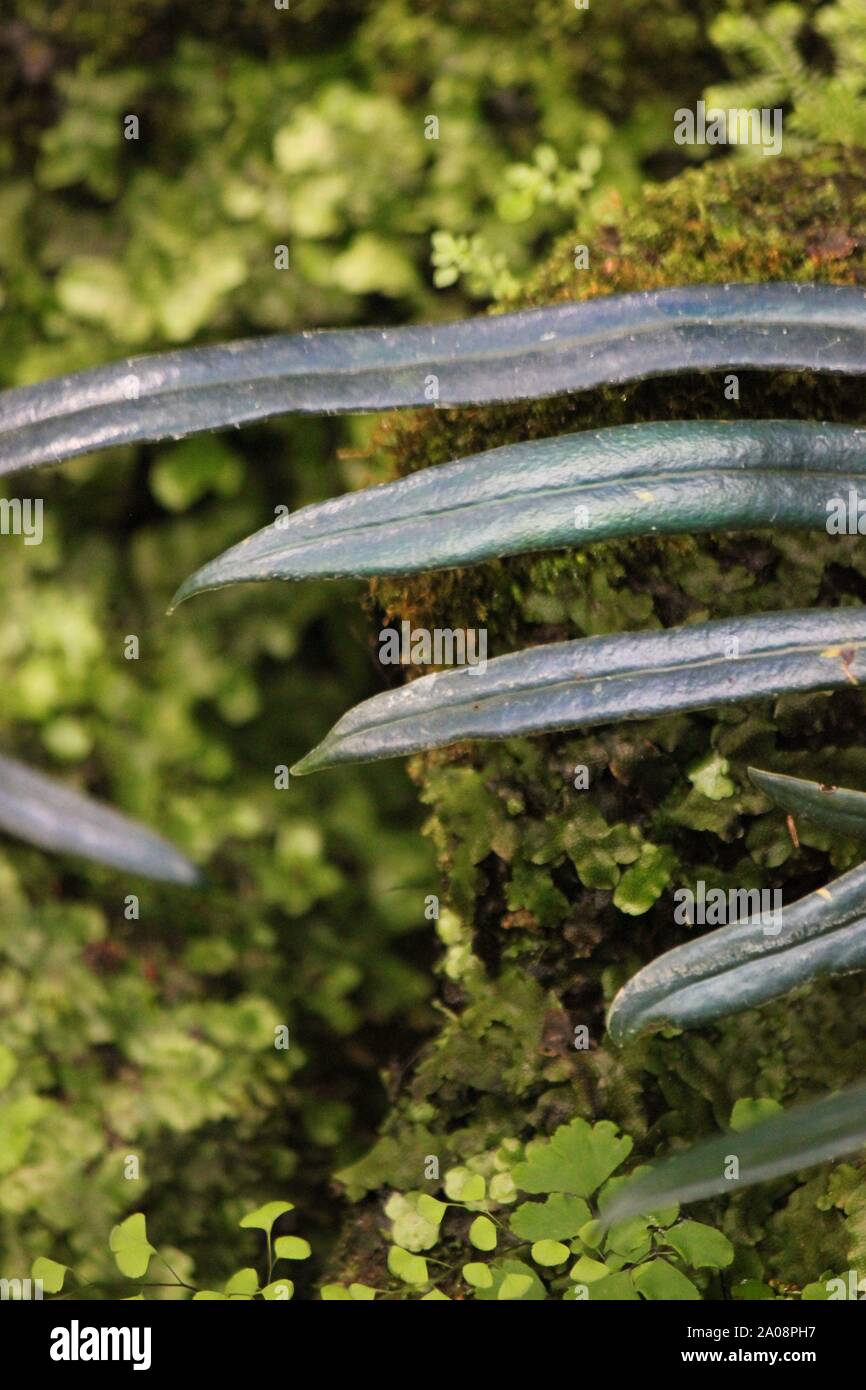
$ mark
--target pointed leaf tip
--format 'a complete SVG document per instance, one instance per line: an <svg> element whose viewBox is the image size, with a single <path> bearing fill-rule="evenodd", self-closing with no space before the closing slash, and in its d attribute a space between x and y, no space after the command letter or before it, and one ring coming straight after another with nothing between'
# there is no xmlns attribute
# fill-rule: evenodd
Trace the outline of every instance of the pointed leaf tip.
<svg viewBox="0 0 866 1390"><path fill-rule="evenodd" d="M184 580L171 598L167 613L169 615L173 614L182 604L195 595L221 586L217 583L207 582L207 576L217 561L210 561Z"/></svg>
<svg viewBox="0 0 866 1390"><path fill-rule="evenodd" d="M334 764L367 762L430 750L459 742L504 738L594 726L624 719L646 718L796 691L825 690L848 686L852 679L866 680L866 607L794 610L667 629L614 634L534 647L489 660L485 666L462 666L436 672L369 699L348 711L293 771L300 776Z"/></svg>
<svg viewBox="0 0 866 1390"><path fill-rule="evenodd" d="M791 775L749 767L748 774L753 784L786 813L839 832L855 839L866 839L866 793L845 787L814 781Z"/></svg>
<svg viewBox="0 0 866 1390"><path fill-rule="evenodd" d="M0 830L48 851L75 854L110 867L138 873L150 878L189 887L201 886L204 882L203 872L162 836L106 805L10 758L0 755Z"/></svg>
<svg viewBox="0 0 866 1390"><path fill-rule="evenodd" d="M327 756L326 745L327 740L324 740L290 767L290 776L304 776L323 769L331 765L331 759Z"/></svg>
<svg viewBox="0 0 866 1390"><path fill-rule="evenodd" d="M579 547L622 536L743 529L766 525L824 530L827 523L826 501L829 483L843 496L852 488L866 489L866 430L841 425L779 420L730 422L696 420L627 425L511 444L303 508L249 535L197 570L178 590L174 605L199 592L246 582L357 578L450 568L529 551Z"/></svg>
<svg viewBox="0 0 866 1390"><path fill-rule="evenodd" d="M687 941L662 954L633 976L615 997L608 1012L607 1025L612 1041L621 1044L642 1033L668 1026L684 1029L698 1027L779 997L801 985L866 967L866 865L861 864L824 887L785 907L757 889L731 891L731 924ZM783 810L856 838L866 835L866 793L749 767L750 780Z"/></svg>

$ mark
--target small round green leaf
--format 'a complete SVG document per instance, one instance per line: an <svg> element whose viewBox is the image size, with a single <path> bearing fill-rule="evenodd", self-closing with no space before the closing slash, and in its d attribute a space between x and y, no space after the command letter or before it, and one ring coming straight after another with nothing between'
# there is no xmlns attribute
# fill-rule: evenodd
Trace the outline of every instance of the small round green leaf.
<svg viewBox="0 0 866 1390"><path fill-rule="evenodd" d="M480 1262L471 1262L463 1265L462 1274L465 1281L475 1288L490 1288L493 1284L493 1275L488 1265Z"/></svg>
<svg viewBox="0 0 866 1390"><path fill-rule="evenodd" d="M440 1225L447 1210L447 1204L425 1193L420 1195L417 1200L417 1211L424 1219L436 1226Z"/></svg>
<svg viewBox="0 0 866 1390"><path fill-rule="evenodd" d="M246 1214L239 1222L239 1227L259 1229L268 1233L277 1219L282 1215L294 1209L292 1202L273 1201L264 1204Z"/></svg>
<svg viewBox="0 0 866 1390"><path fill-rule="evenodd" d="M135 1213L112 1229L109 1240L109 1246L121 1273L130 1278L139 1278L146 1274L151 1256L157 1253L147 1238L145 1216L141 1213Z"/></svg>
<svg viewBox="0 0 866 1390"><path fill-rule="evenodd" d="M522 1299L532 1286L532 1280L527 1276L512 1273L508 1273L504 1277L497 1293L497 1299L501 1301Z"/></svg>
<svg viewBox="0 0 866 1390"><path fill-rule="evenodd" d="M426 1283L428 1279L428 1272L426 1260L397 1246L391 1246L388 1255L388 1269L396 1277L409 1284L418 1285Z"/></svg>
<svg viewBox="0 0 866 1390"><path fill-rule="evenodd" d="M252 1298L258 1290L258 1277L255 1269L251 1267L246 1267L237 1271L227 1282L224 1287L226 1295L232 1298L243 1300Z"/></svg>
<svg viewBox="0 0 866 1390"><path fill-rule="evenodd" d="M608 1277L611 1271L605 1263L584 1255L575 1263L570 1272L570 1278L585 1285Z"/></svg>
<svg viewBox="0 0 866 1390"><path fill-rule="evenodd" d="M486 1252L493 1251L497 1244L497 1232L494 1224L487 1216L478 1216L472 1223L469 1230L469 1241L475 1248Z"/></svg>
<svg viewBox="0 0 866 1390"><path fill-rule="evenodd" d="M261 1292L264 1299L268 1301L289 1301L293 1297L294 1291L294 1285L292 1281L288 1280L279 1280L270 1283L263 1288Z"/></svg>
<svg viewBox="0 0 866 1390"><path fill-rule="evenodd" d="M44 1292L55 1293L62 1291L65 1276L69 1268L47 1257L38 1257L32 1265L31 1276L34 1280L40 1280Z"/></svg>
<svg viewBox="0 0 866 1390"><path fill-rule="evenodd" d="M544 1239L534 1243L531 1248L531 1256L535 1263L547 1267L555 1266L565 1261L569 1255L568 1247L560 1242L548 1239Z"/></svg>
<svg viewBox="0 0 866 1390"><path fill-rule="evenodd" d="M296 1260L306 1260L312 1253L310 1244L304 1239L296 1236L280 1236L274 1241L274 1251L277 1259Z"/></svg>
<svg viewBox="0 0 866 1390"><path fill-rule="evenodd" d="M470 1203L484 1200L486 1193L486 1182L483 1176L473 1172L465 1166L459 1165L445 1173L444 1184L446 1196L452 1201Z"/></svg>
<svg viewBox="0 0 866 1390"><path fill-rule="evenodd" d="M730 1240L721 1232L705 1224L689 1220L685 1220L670 1228L665 1234L664 1239L681 1256L685 1263L696 1269L703 1268L720 1269L725 1268L732 1263L735 1252Z"/></svg>
<svg viewBox="0 0 866 1390"><path fill-rule="evenodd" d="M584 1245L591 1249L599 1249L603 1243L604 1233L603 1223L596 1219L591 1219L576 1233Z"/></svg>
<svg viewBox="0 0 866 1390"><path fill-rule="evenodd" d="M700 1301L701 1296L695 1285L684 1275L665 1260L659 1258L642 1265L632 1271L632 1278L635 1286L645 1299L657 1301Z"/></svg>
<svg viewBox="0 0 866 1390"><path fill-rule="evenodd" d="M547 1290L532 1267L521 1260L516 1259L502 1258L494 1261L488 1266L494 1282L488 1287L475 1287L475 1298L482 1301L497 1301L501 1298L521 1298L526 1301L544 1301L547 1297ZM507 1276L517 1276L517 1283L511 1280L506 1284ZM502 1292L503 1283L506 1290L504 1296Z"/></svg>

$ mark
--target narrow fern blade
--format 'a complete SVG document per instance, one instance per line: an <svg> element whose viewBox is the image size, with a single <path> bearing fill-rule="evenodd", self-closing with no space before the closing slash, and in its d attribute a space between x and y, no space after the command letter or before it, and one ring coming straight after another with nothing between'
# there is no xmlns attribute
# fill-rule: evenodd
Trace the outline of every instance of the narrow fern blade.
<svg viewBox="0 0 866 1390"><path fill-rule="evenodd" d="M866 865L862 865L776 913L756 908L752 915L671 949L640 970L618 993L609 1010L607 1024L612 1040L622 1044L640 1033L668 1026L689 1030L776 999L802 984L866 967Z"/></svg>
<svg viewBox="0 0 866 1390"><path fill-rule="evenodd" d="M717 422L696 421L632 425L511 445L301 510L264 528L202 567L182 585L174 605L196 593L244 581L376 576L458 566L525 551L583 545L611 538L655 532L665 534L767 525L825 529L828 501L858 488L866 495L866 430L793 421Z"/></svg>
<svg viewBox="0 0 866 1390"><path fill-rule="evenodd" d="M764 1120L744 1132L730 1131L704 1141L665 1160L621 1187L603 1210L604 1225L610 1227L636 1214L656 1210L672 1203L687 1203L717 1195L733 1193L756 1183L796 1173L815 1164L854 1154L866 1145L866 1084L860 1084L811 1103L796 1106Z"/></svg>
<svg viewBox="0 0 866 1390"><path fill-rule="evenodd" d="M108 866L137 873L149 878L190 886L201 882L201 871L167 841L142 825L125 817L115 810L69 788L45 775L4 756L0 756L0 829L41 849L78 855Z"/></svg>
<svg viewBox="0 0 866 1390"><path fill-rule="evenodd" d="M858 683L866 674L866 607L791 611L659 631L618 634L541 646L499 657L487 663L429 675L365 701L342 717L323 741L293 769L298 775L339 763L372 761L439 747L463 740L498 739L660 715L793 691L829 689Z"/></svg>
<svg viewBox="0 0 866 1390"><path fill-rule="evenodd" d="M783 810L795 817L799 817L857 839L866 839L866 793L773 772L749 768L749 776L753 783Z"/></svg>
<svg viewBox="0 0 866 1390"><path fill-rule="evenodd" d="M802 984L866 967L866 865L862 865L778 912L762 908L759 892L742 890L737 896L744 905L742 919L669 950L638 972L617 994L608 1012L607 1027L613 1041L623 1043L644 1032L671 1026L681 1029L695 1028L782 996ZM750 779L789 812L805 816L847 834L866 836L866 794L750 768Z"/></svg>
<svg viewBox="0 0 866 1390"><path fill-rule="evenodd" d="M866 293L855 286L781 283L695 286L616 296L440 325L310 332L137 357L0 394L0 474L119 444L180 437L288 413L363 412L435 404L449 406L531 399L678 372L725 368L794 369L861 374L866 370Z"/></svg>

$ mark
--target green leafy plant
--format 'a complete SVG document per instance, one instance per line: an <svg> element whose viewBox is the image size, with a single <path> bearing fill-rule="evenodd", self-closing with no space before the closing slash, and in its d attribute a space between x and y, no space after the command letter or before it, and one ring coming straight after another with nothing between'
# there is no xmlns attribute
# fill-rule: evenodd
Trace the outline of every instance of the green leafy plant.
<svg viewBox="0 0 866 1390"><path fill-rule="evenodd" d="M707 104L714 107L777 107L784 103L791 104L790 128L800 142L821 141L863 145L866 141L864 98L866 91L866 16L859 0L833 0L810 13L805 7L787 1L769 6L761 15L723 11L710 26L711 39L742 71L733 82L714 85L705 92ZM829 62L810 62L806 55L810 37L817 37L829 51Z"/></svg>
<svg viewBox="0 0 866 1390"><path fill-rule="evenodd" d="M126 1292L126 1298L144 1300L148 1290L158 1291L157 1297L176 1297L207 1301L287 1301L294 1296L294 1282L286 1277L274 1278L275 1266L280 1263L307 1260L312 1252L308 1242L297 1235L272 1235L275 1222L294 1209L292 1202L270 1201L248 1212L239 1222L240 1228L262 1231L267 1245L262 1274L253 1265L240 1268L225 1281L222 1290L201 1289L180 1274L160 1251L152 1245L148 1236L145 1216L141 1212L130 1215L112 1229L109 1240L109 1248L118 1270L137 1292ZM104 1287L76 1274L74 1268L41 1255L32 1263L31 1278L41 1281L43 1291L50 1296L84 1298L100 1293ZM157 1273L166 1272L171 1278L143 1283L155 1264ZM111 1296L122 1296L113 1288ZM172 1251L172 1259L179 1262Z"/></svg>
<svg viewBox="0 0 866 1390"><path fill-rule="evenodd" d="M382 1290L366 1285L326 1285L321 1296L328 1301L383 1298L466 1299L505 1301L571 1300L695 1300L733 1261L735 1250L725 1235L706 1224L680 1219L676 1202L660 1203L652 1215L610 1223L604 1217L625 1179L618 1172L632 1150L632 1140L609 1121L590 1124L579 1117L559 1127L550 1138L536 1138L525 1146L510 1138L496 1149L444 1174L440 1198L427 1191L393 1195L385 1205L392 1237L386 1264L396 1283Z"/></svg>
<svg viewBox="0 0 866 1390"><path fill-rule="evenodd" d="M530 161L511 164L504 169L501 189L494 200L495 212L500 223L509 226L529 224L535 233L561 223L563 230L594 185L604 161L602 145L590 142L580 147L574 167L565 166L555 148L546 144L536 148ZM508 253L503 249L493 250L484 234L456 235L446 230L436 230L431 237L431 263L434 268L433 280L437 288L444 289L463 279L471 295L504 302L518 292L520 281L509 267ZM613 126L596 118L594 124L602 140L610 140L614 133Z"/></svg>

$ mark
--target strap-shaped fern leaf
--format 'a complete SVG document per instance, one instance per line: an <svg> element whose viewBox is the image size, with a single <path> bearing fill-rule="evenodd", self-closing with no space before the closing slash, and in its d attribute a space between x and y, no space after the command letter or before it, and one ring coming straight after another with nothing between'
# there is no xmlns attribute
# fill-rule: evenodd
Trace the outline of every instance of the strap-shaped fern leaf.
<svg viewBox="0 0 866 1390"><path fill-rule="evenodd" d="M647 1170L621 1187L602 1211L605 1226L613 1226L637 1213L657 1210L673 1202L689 1202L720 1194L729 1194L753 1184L794 1173L818 1163L849 1155L866 1145L866 1084L860 1084L811 1103L796 1106L769 1118L742 1132L730 1131L701 1142Z"/></svg>
<svg viewBox="0 0 866 1390"><path fill-rule="evenodd" d="M784 910L779 929L768 935L761 919L734 924L667 952L633 977L614 999L608 1018L609 1033L621 1043L645 1029L671 1024L681 1028L697 1026L781 996L794 986L866 966L866 863L862 865ZM684 1202L730 1191L855 1152L866 1144L866 1085L860 1085L773 1117L742 1134L729 1133L697 1145L664 1161L621 1189L604 1215L612 1223L675 1200ZM855 838L866 838L866 793L755 769L748 769L752 781L785 811Z"/></svg>
<svg viewBox="0 0 866 1390"><path fill-rule="evenodd" d="M785 692L827 689L858 683L866 674L866 607L832 610L803 610L717 621L674 629L610 635L535 647L494 659L487 664L432 674L363 702L341 718L324 740L292 770L299 775L340 763L370 761L436 748L461 740L498 739L672 713Z"/></svg>
<svg viewBox="0 0 866 1390"><path fill-rule="evenodd" d="M311 332L137 357L0 394L0 474L118 444L182 436L282 414L376 411L409 406L477 404L532 399L675 372L721 368L797 369L858 374L866 372L866 293L857 287L820 284L767 283L694 286L609 297L439 325Z"/></svg>
<svg viewBox="0 0 866 1390"><path fill-rule="evenodd" d="M748 768L751 781L782 809L793 816L802 818L856 839L866 839L866 793L770 771Z"/></svg>
<svg viewBox="0 0 866 1390"><path fill-rule="evenodd" d="M167 841L142 825L38 772L4 756L0 756L0 829L43 849L68 853L151 878L186 885L195 885L201 881L200 871Z"/></svg>
<svg viewBox="0 0 866 1390"><path fill-rule="evenodd" d="M608 1013L608 1029L613 1040L621 1043L644 1031L670 1025L683 1029L699 1026L779 997L799 985L866 966L866 865L861 865L777 913L761 913L759 904L742 920L691 940L661 955L636 974L617 994ZM783 797L788 808L807 806L812 819L828 819L815 812L815 799L822 795L819 784L788 778L798 785L793 798ZM859 803L859 835L866 833L866 794L835 789L852 818ZM772 774L753 774L756 782Z"/></svg>
<svg viewBox="0 0 866 1390"><path fill-rule="evenodd" d="M585 544L618 536L731 529L764 525L825 528L828 501L859 487L866 494L866 429L781 420L734 423L697 421L632 425L511 445L304 509L263 529L201 568L179 589L175 604L200 591L248 580L360 577L452 567L519 552Z"/></svg>

